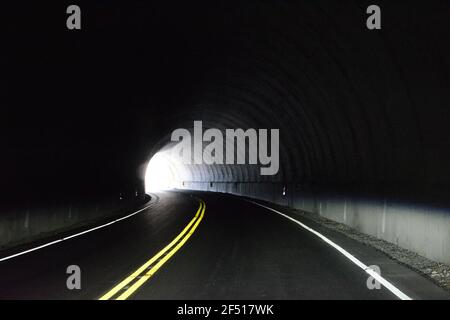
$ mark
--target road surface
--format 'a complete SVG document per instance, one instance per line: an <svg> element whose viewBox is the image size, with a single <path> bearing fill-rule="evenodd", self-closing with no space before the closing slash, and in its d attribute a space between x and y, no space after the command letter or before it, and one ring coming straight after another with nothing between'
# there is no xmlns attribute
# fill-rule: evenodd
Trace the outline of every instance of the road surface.
<svg viewBox="0 0 450 320"><path fill-rule="evenodd" d="M398 292L412 299L450 298L449 294L426 279L371 248L321 227L313 222L294 217L302 226L273 211L241 198L222 194L195 192L161 192L156 195L146 209L113 224L37 250L1 261L17 252L4 252L0 254L0 299L400 299ZM380 267L383 279L395 289L381 285L381 289L373 288L374 281L353 258L367 266L376 265ZM73 265L80 267L80 289L69 290L67 286L67 267ZM32 244L22 250L35 248L43 242ZM344 249L348 256L338 249ZM321 236L331 241L326 242Z"/></svg>

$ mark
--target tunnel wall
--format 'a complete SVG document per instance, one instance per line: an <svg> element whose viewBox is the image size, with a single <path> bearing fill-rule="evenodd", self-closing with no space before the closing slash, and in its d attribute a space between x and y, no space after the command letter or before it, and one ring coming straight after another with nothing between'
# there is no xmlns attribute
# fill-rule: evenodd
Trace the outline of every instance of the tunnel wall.
<svg viewBox="0 0 450 320"><path fill-rule="evenodd" d="M147 196L142 196L130 199L106 199L102 201L87 203L86 202L55 205L48 207L47 206L40 208L34 207L21 210L14 209L4 212L0 216L0 250L7 249L19 245L36 241L62 233L91 225L95 223L128 213L132 209L144 204L150 198Z"/></svg>
<svg viewBox="0 0 450 320"><path fill-rule="evenodd" d="M408 203L392 199L372 199L354 196L329 194L305 190L294 184L268 183L252 183L218 182L209 183L201 182L185 182L184 188L208 191L228 193L254 198L315 213L331 220L345 224L361 232L395 244L432 260L450 265L450 210L448 209ZM284 185L287 191L285 196L281 195Z"/></svg>

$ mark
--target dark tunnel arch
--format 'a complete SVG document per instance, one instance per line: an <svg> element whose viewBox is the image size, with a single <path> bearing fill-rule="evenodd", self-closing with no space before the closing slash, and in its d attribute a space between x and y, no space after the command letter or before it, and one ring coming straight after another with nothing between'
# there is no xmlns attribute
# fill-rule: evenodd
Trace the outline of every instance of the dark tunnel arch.
<svg viewBox="0 0 450 320"><path fill-rule="evenodd" d="M75 181L72 193L79 193L79 186L93 173L97 177L88 193L92 191L142 188L143 167L163 135L173 129L189 126L193 120L203 120L209 127L232 128L281 128L281 169L275 180L322 185L354 185L358 188L379 184L379 190L394 184L423 189L439 189L450 182L448 166L449 122L446 109L449 103L449 55L445 55L448 24L448 8L442 0L427 8L411 5L406 8L400 3L379 2L385 9L385 30L370 33L364 26L365 2L294 2L251 1L247 3L221 2L212 5L201 1L193 7L185 6L174 14L164 5L156 6L151 12L132 6L92 4L92 14L100 12L108 18L90 26L91 36L63 40L63 47L72 49L72 77L67 80L69 87L78 88L79 95L68 101L68 107L77 111L68 129L63 123L64 115L58 110L62 96L50 99L37 92L43 88L62 88L58 82L64 61L56 57L62 51L48 52L48 42L60 37L51 33L47 42L10 46L21 52L36 51L36 57L22 63L39 75L45 69L50 76L39 84L38 76L25 79L35 87L28 97L11 90L9 106L38 106L25 123L18 114L9 127L19 139L36 150L46 144L51 151L37 155L12 145L6 155L6 168L15 164L25 169L15 174L9 171L10 180L38 182L44 176L53 180L58 193L61 173L69 167L75 172L67 177ZM236 180L255 178L243 168L238 168ZM42 170L29 173L26 162L37 160ZM67 148L58 150L58 132L64 132ZM155 46L141 40L145 31L154 36ZM134 18L115 20L122 10ZM11 87L23 80L11 73ZM92 56L82 52L82 44L91 47ZM84 77L95 66L92 80ZM135 30L137 25L143 30L132 35L128 30ZM421 25L410 19L421 15ZM126 62L118 68L111 68L120 60ZM17 54L14 60L20 60L23 55ZM119 110L126 105L126 114ZM167 26L163 33L159 26Z"/></svg>

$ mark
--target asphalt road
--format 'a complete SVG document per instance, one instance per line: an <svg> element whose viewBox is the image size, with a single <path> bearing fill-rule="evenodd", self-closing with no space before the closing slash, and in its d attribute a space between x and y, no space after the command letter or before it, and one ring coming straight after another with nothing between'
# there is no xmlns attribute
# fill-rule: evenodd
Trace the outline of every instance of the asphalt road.
<svg viewBox="0 0 450 320"><path fill-rule="evenodd" d="M222 194L165 192L159 193L147 209L127 219L69 240L7 260L0 262L0 299L98 299L102 298L115 299L121 296L130 299L399 299L396 295L385 287L370 290L367 285L369 275L354 262L313 233L276 213L239 198ZM377 264L381 268L383 277L400 291L414 299L442 298L449 299L450 295L423 277L400 265L375 250L327 230L309 221L301 221L343 248L367 265ZM68 290L66 283L69 276L66 272L69 265L78 265L81 271L81 289ZM203 200L206 206L200 205L199 199Z"/></svg>

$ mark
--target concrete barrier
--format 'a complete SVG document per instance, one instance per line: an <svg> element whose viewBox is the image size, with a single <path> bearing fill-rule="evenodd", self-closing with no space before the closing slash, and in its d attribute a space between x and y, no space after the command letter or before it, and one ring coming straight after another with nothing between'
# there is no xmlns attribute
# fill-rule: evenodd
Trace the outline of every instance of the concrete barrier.
<svg viewBox="0 0 450 320"><path fill-rule="evenodd" d="M85 226L91 225L111 218L125 214L149 201L149 196L142 196L131 199L110 199L87 204L72 203L50 206L43 208L26 208L21 210L13 209L3 211L0 215L0 250L7 249L21 244L28 243Z"/></svg>

